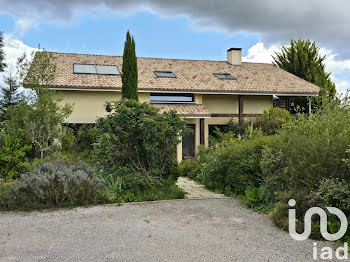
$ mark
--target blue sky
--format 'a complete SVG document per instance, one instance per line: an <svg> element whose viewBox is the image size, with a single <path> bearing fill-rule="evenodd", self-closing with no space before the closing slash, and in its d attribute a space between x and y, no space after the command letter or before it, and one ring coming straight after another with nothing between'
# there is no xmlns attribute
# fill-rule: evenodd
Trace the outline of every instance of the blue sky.
<svg viewBox="0 0 350 262"><path fill-rule="evenodd" d="M14 33L23 43L32 47L37 47L39 45L49 51L72 52L97 54L122 55L126 32L129 30L136 40L138 56L155 57L189 58L196 59L224 60L226 55L226 49L233 47L242 47L245 55L249 48L258 42L257 35L242 33L228 34L222 30L214 31L199 31L191 28L188 19L184 16L178 16L171 18L167 18L155 15L145 12L138 12L130 16L110 15L102 12L99 16L91 16L77 15L68 23L54 23L42 24L38 27L31 28L24 33L16 31L16 19L8 15L0 15L0 24L4 27L0 29L7 33Z"/></svg>
<svg viewBox="0 0 350 262"><path fill-rule="evenodd" d="M0 0L0 5L4 7L0 13L0 30L4 32L7 55L8 61L12 63L18 55L24 51L28 51L39 46L49 51L118 55L122 55L126 31L130 30L136 41L137 56L219 60L226 60L226 50L231 47L242 47L245 61L260 62L271 62L271 54L280 49L281 45L287 45L291 39L302 37L308 37L312 40L316 40L321 47L321 51L329 57L325 63L340 91L344 91L350 87L350 50L345 42L350 39L347 32L342 32L343 25L347 26L348 18L329 21L321 20L319 12L314 14L308 9L303 10L295 9L295 16L290 16L290 6L282 4L276 8L276 3L269 5L270 0L264 0L253 3L257 8L252 9L252 5L241 4L239 9L226 7L236 1L219 0L215 1L196 1L186 2L193 4L185 6L168 1L146 0L130 0L127 4L120 1L110 1L102 6L90 1L74 0L34 0L29 3L23 0L14 1ZM318 28L323 25L339 28L337 37L332 40L324 36L325 31ZM320 10L329 13L339 12L338 9L331 10L332 6L319 6ZM267 2L260 9L256 6L263 2ZM307 20L304 13L308 14Z"/></svg>

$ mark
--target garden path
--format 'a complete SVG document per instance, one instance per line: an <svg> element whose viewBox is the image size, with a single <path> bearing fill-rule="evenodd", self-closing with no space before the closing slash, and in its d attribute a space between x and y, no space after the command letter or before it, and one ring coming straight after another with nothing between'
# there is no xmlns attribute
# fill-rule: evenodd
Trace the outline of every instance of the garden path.
<svg viewBox="0 0 350 262"><path fill-rule="evenodd" d="M199 198L226 198L226 196L222 194L219 194L209 190L203 185L196 182L185 177L179 177L177 181L177 185L185 192L186 192L186 196L185 197L190 199Z"/></svg>

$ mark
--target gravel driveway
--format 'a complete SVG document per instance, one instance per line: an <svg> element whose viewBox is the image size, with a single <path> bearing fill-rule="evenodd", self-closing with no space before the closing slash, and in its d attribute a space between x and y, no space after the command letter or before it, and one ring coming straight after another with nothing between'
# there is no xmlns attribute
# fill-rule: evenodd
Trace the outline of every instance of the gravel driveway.
<svg viewBox="0 0 350 262"><path fill-rule="evenodd" d="M124 204L120 206L100 206L88 208L28 213L0 213L0 261L85 261L217 261L299 261L312 261L312 241L305 241L299 242L292 240L288 233L278 230L266 216L252 211L242 206L237 200L228 198L217 199L181 200Z"/></svg>

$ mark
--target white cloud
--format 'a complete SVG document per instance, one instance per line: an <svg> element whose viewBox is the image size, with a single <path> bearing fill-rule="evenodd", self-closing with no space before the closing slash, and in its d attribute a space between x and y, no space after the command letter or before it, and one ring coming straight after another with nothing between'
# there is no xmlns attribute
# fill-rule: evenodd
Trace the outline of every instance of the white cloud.
<svg viewBox="0 0 350 262"><path fill-rule="evenodd" d="M38 26L38 22L36 22L32 19L26 18L22 19L18 19L15 24L15 32L17 32L21 35L23 35L30 29L36 28L37 29L39 25Z"/></svg>
<svg viewBox="0 0 350 262"><path fill-rule="evenodd" d="M350 75L350 59L338 59L339 55L332 50L323 48L320 48L320 53L327 56L325 62L327 72L332 72L331 77L336 85L337 91L339 93L343 93L350 89L350 81L346 80L342 76L346 75ZM263 42L259 42L248 49L247 55L241 59L246 62L271 63L273 62L272 55L281 50L281 45L272 45L266 48Z"/></svg>
<svg viewBox="0 0 350 262"><path fill-rule="evenodd" d="M350 18L346 11L350 6L350 2L346 0L329 1L311 0L278 1L274 0L195 0L179 0L175 1L167 0L130 0L126 1L116 0L31 0L0 0L1 13L9 14L21 20L18 26L23 29L29 28L37 23L53 23L69 21L77 14L95 14L98 9L108 10L108 12L128 15L140 11L145 11L164 16L172 17L182 15L188 18L190 22L196 29L205 30L220 29L229 33L242 32L258 35L263 42L269 44L280 42L285 43L291 39L308 38L315 40L327 48L338 49L341 55L350 57L350 49L348 44L350 40L349 28Z"/></svg>
<svg viewBox="0 0 350 262"><path fill-rule="evenodd" d="M265 47L264 43L260 42L257 43L250 48L248 49L247 56L241 58L245 62L270 63L273 61L272 57L275 53L276 52L280 50L280 46L278 45L273 45L267 48Z"/></svg>
<svg viewBox="0 0 350 262"><path fill-rule="evenodd" d="M14 70L16 66L17 60L24 52L28 56L30 56L32 52L37 50L39 49L33 48L25 44L21 41L17 39L14 39L12 35L10 34L5 34L4 37L4 50L3 48L5 55L5 62L7 65L5 72L1 73L0 74L0 85L3 85L3 77L7 74L9 70Z"/></svg>

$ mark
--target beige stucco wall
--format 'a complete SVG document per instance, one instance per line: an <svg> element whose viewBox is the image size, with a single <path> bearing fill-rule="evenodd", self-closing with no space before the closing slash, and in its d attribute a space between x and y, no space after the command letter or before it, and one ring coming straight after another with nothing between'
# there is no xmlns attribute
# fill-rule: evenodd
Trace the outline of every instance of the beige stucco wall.
<svg viewBox="0 0 350 262"><path fill-rule="evenodd" d="M273 104L273 96L244 96L243 99L243 109L244 107L243 113L246 114L262 114L264 110L268 110Z"/></svg>
<svg viewBox="0 0 350 262"><path fill-rule="evenodd" d="M108 101L113 101L118 100L122 98L121 92L112 92L90 91L61 91L63 98L62 104L68 103L73 105L73 111L71 115L66 119L66 123L95 123L97 118L107 115L104 108L104 104ZM149 102L150 98L149 93L139 93L139 98L140 102Z"/></svg>
<svg viewBox="0 0 350 262"><path fill-rule="evenodd" d="M62 103L66 103L73 104L73 111L66 121L66 123L95 123L96 119L106 115L104 107L105 102L121 99L121 92L82 91L60 91L63 97ZM203 104L211 114L239 114L239 100L238 95L209 95L195 94L195 102L198 104ZM271 96L244 96L244 114L260 114L274 104ZM226 124L233 118L229 117L214 117L210 118L204 119L204 124L205 146L208 146L209 129L208 126L217 124L218 125ZM195 147L197 148L200 144L200 118L195 118L193 119L186 119L187 124L195 124ZM140 102L150 102L150 93L139 93L139 98ZM180 162L182 159L182 142L177 147L177 157ZM237 116L232 120L238 121ZM199 151L196 148L196 153Z"/></svg>
<svg viewBox="0 0 350 262"><path fill-rule="evenodd" d="M203 95L202 98L202 104L212 113L219 113L234 114L238 114L238 96L234 95Z"/></svg>

